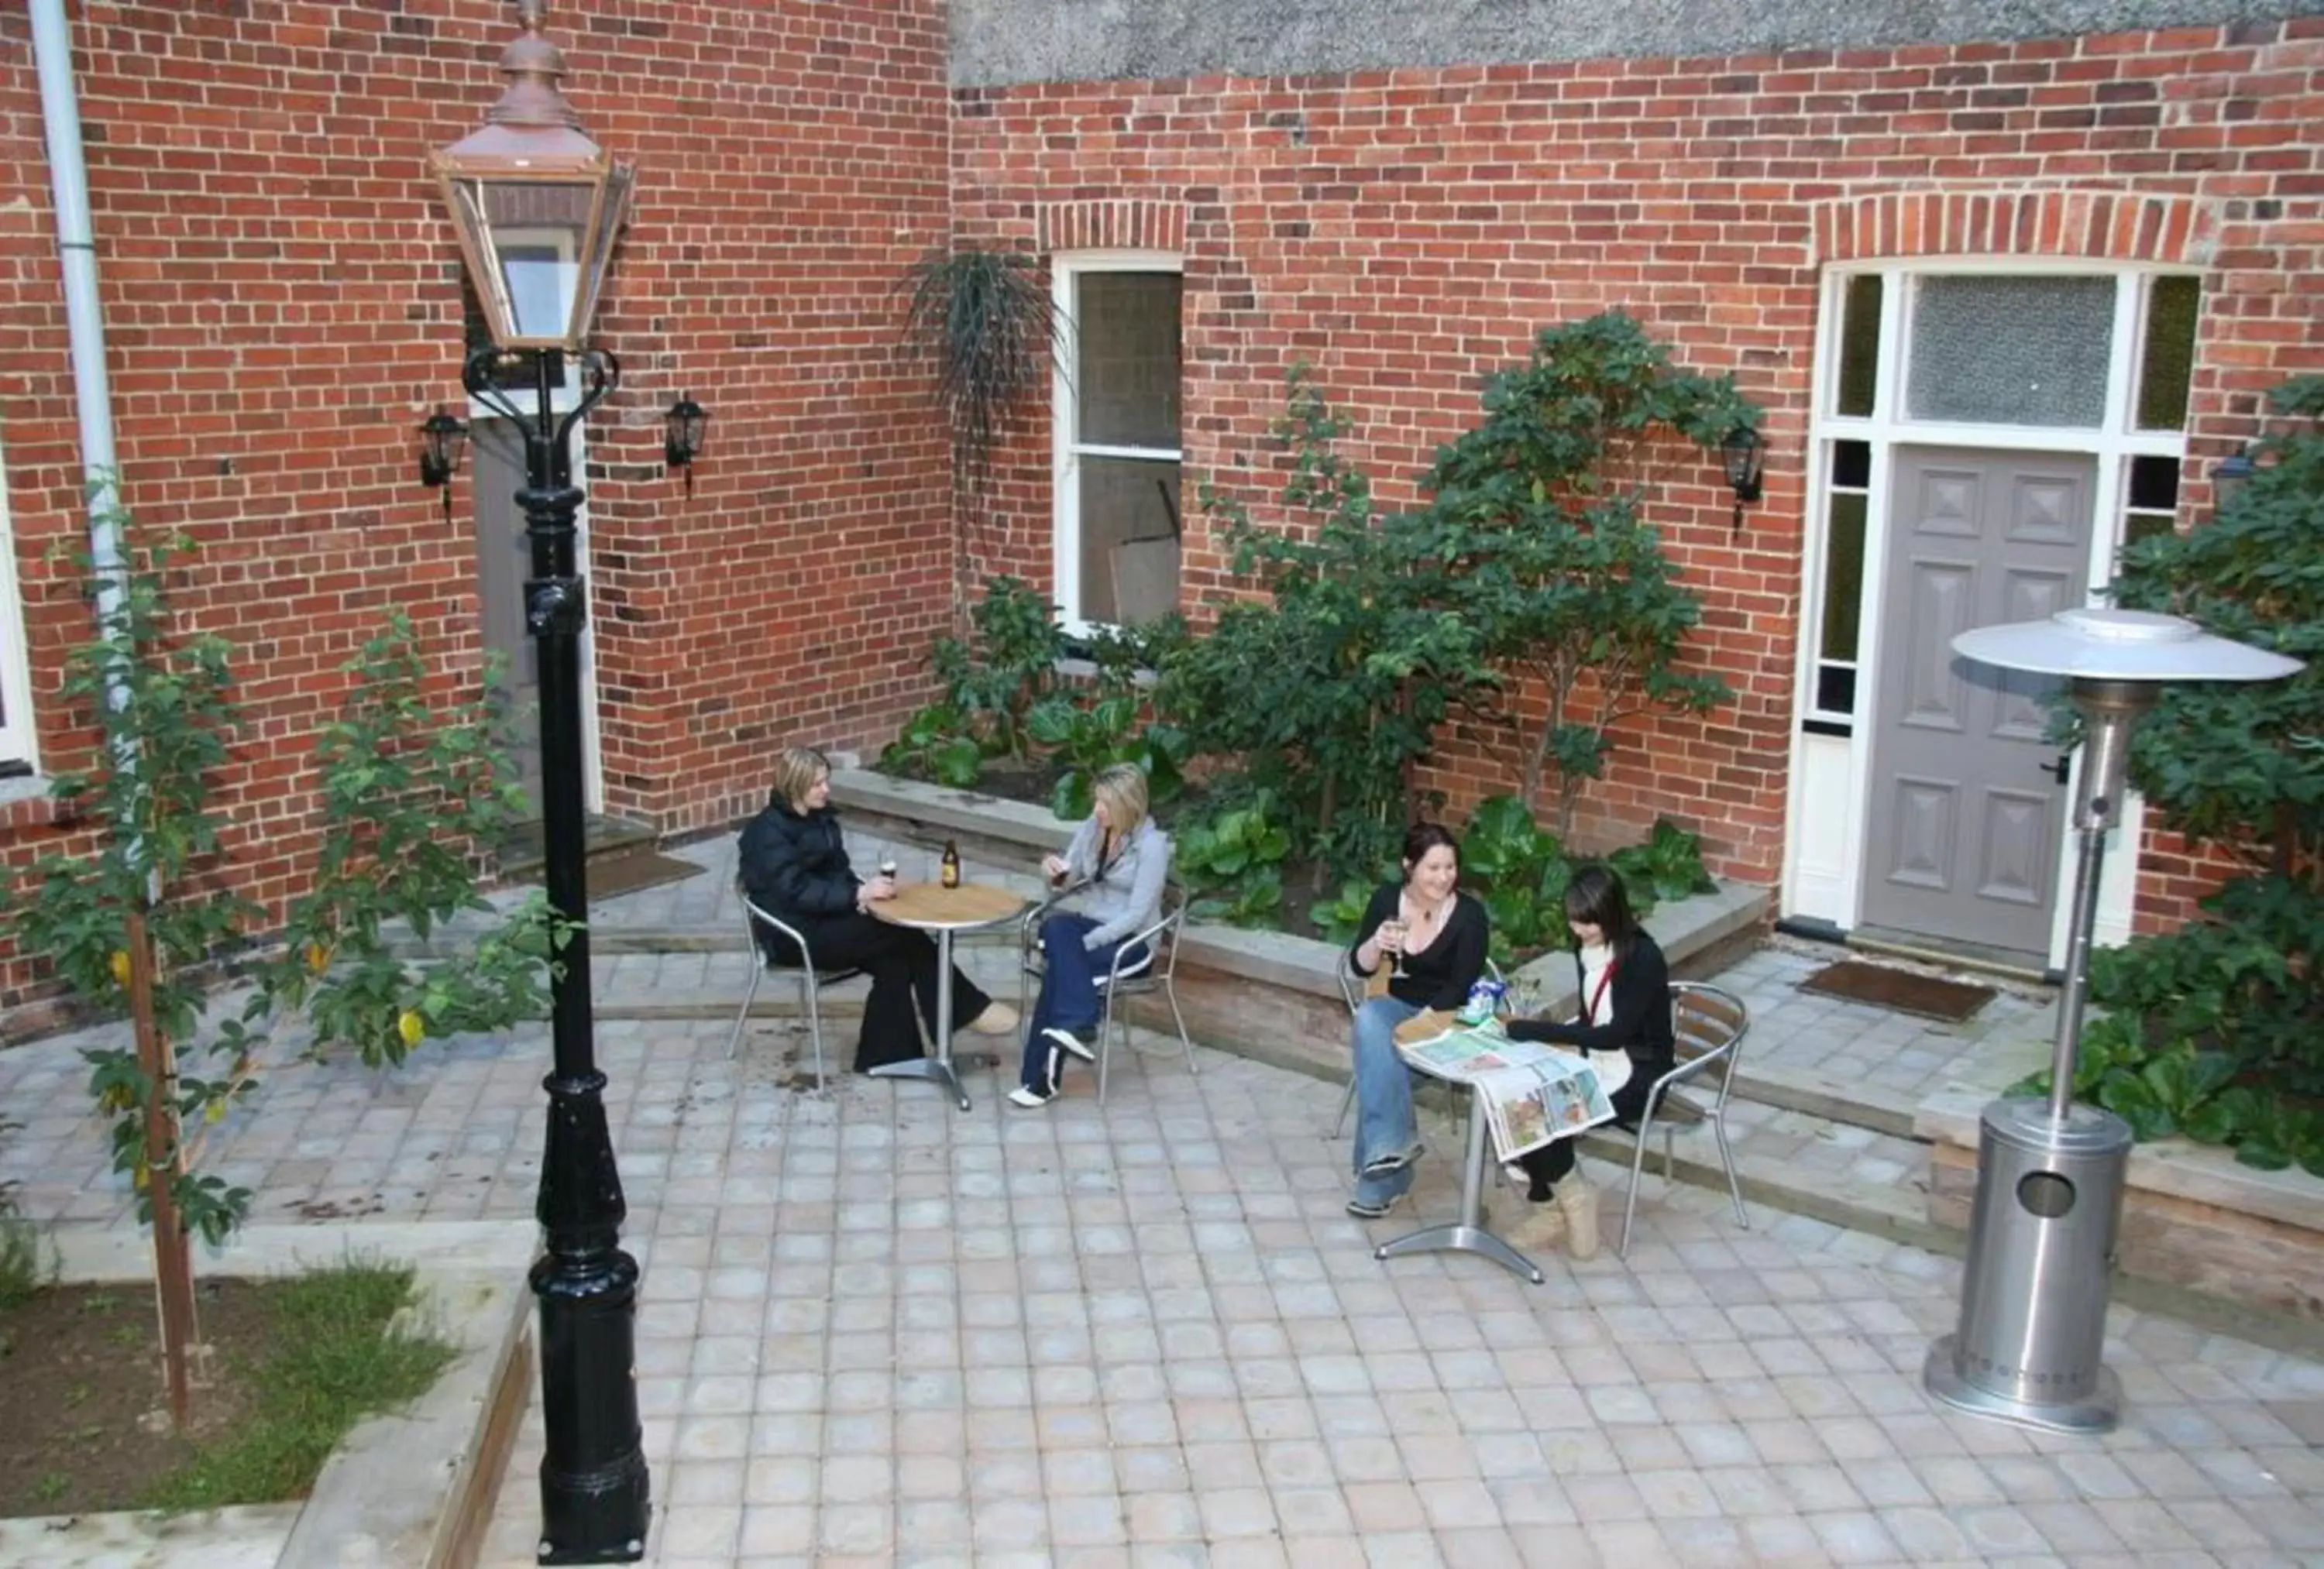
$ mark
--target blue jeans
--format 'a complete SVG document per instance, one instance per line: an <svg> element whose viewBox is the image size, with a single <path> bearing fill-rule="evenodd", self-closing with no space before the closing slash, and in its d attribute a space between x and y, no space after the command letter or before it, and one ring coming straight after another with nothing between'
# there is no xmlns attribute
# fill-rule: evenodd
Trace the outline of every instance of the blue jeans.
<svg viewBox="0 0 2324 1569"><path fill-rule="evenodd" d="M1094 1029L1101 1021L1102 1006L1096 985L1127 945L1118 942L1102 944L1094 950L1084 946L1086 936L1099 924L1088 915L1061 912L1044 920L1040 933L1044 959L1041 985L1028 1023L1019 1082L1037 1090L1052 1090L1061 1079L1065 1054L1043 1034L1050 1026L1082 1032ZM1129 954L1125 965L1143 957L1142 943Z"/></svg>
<svg viewBox="0 0 2324 1569"><path fill-rule="evenodd" d="M1352 1153L1356 1199L1379 1204L1409 1190L1416 1178L1411 1166L1377 1177L1364 1178L1363 1168L1373 1160L1411 1150L1418 1142L1410 1072L1396 1052L1393 1030L1423 1011L1420 1007L1385 995L1364 1002L1354 1017L1354 1074L1357 1093L1358 1119Z"/></svg>

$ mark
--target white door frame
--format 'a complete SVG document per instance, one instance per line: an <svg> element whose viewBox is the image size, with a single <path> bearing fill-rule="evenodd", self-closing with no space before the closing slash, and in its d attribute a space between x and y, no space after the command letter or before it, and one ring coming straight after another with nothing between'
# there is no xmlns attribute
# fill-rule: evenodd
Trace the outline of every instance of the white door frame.
<svg viewBox="0 0 2324 1569"><path fill-rule="evenodd" d="M1786 912L1819 914L1847 929L1861 923L1871 789L1871 712L1879 688L1881 586L1885 581L1895 447L1906 445L2089 454L2098 459L2086 586L2093 594L2108 583L2122 537L2128 460L2144 455L2186 459L2185 432L2131 430L2148 277L2191 271L2065 258L1902 258L1828 269L1821 284L1812 395L1800 631L1794 682L1795 713L1803 720L1816 715L1814 688L1829 543L1826 519L1831 443L1839 440L1865 441L1871 449L1858 609L1856 715L1845 741L1845 812L1837 826L1840 868L1835 890L1826 878L1812 897L1823 908L1805 908L1813 826L1806 788L1815 748L1835 740L1793 725L1787 791L1783 905ZM2111 276L2117 281L2104 418L2097 429L1915 422L1901 418L1914 277L1939 274ZM1867 272L1884 276L1873 413L1863 418L1833 415L1847 280ZM2127 938L2135 903L2137 856L2111 855L2101 883L2096 936L2101 944ZM2061 965L2067 940L2078 836L2061 834L2049 962ZM2132 793L2110 848L2136 850L2144 836L2143 802ZM2082 753L2077 750L2068 794L2078 789Z"/></svg>
<svg viewBox="0 0 2324 1569"><path fill-rule="evenodd" d="M585 496L576 516L576 571L589 587L579 643L579 687L581 692L584 810L602 813L604 808L595 652L595 595L589 570L589 515L585 485ZM551 392L551 410L561 415L574 408L581 396L577 370L567 356L565 377ZM570 470L577 486L586 471L586 417L576 422L569 435ZM467 419L506 419L505 413L471 396L467 404ZM533 399L530 390L511 390L502 394L521 410L530 409Z"/></svg>

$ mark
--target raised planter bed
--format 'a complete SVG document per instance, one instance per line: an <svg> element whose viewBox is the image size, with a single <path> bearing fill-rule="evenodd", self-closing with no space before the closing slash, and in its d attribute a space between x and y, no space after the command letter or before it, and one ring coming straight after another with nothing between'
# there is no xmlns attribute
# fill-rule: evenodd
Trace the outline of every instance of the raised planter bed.
<svg viewBox="0 0 2324 1569"><path fill-rule="evenodd" d="M247 1227L220 1252L196 1250L198 1276L264 1277L356 1256L410 1262L429 1326L459 1350L433 1389L406 1410L370 1418L350 1432L325 1465L307 1500L180 1514L123 1512L0 1519L0 1564L134 1564L142 1569L191 1569L227 1564L313 1569L358 1564L429 1569L466 1569L475 1562L530 1387L530 1308L524 1272L537 1249L537 1226L529 1221ZM150 1283L150 1246L141 1233L64 1230L55 1237L59 1280L68 1283L115 1283L134 1290Z"/></svg>
<svg viewBox="0 0 2324 1569"><path fill-rule="evenodd" d="M2228 1151L2175 1139L2135 1146L2129 1160L2117 1264L2123 1273L2324 1326L2324 1182L2296 1169L2272 1173L2240 1165ZM1987 1096L1943 1093L1922 1102L1914 1131L1932 1145L1927 1207L1932 1222L1965 1231L1975 1195L1979 1118Z"/></svg>

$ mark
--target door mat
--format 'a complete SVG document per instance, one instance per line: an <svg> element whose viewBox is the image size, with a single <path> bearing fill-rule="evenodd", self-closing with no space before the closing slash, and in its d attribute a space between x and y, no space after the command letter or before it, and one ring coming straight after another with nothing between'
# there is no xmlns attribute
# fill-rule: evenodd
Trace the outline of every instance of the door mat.
<svg viewBox="0 0 2324 1569"><path fill-rule="evenodd" d="M695 863L650 851L632 851L629 853L590 859L585 867L588 896L594 902L699 876L705 868Z"/></svg>
<svg viewBox="0 0 2324 1569"><path fill-rule="evenodd" d="M1997 994L1993 987L1947 980L1857 960L1831 963L1799 983L1800 989L1947 1022L1966 1021Z"/></svg>

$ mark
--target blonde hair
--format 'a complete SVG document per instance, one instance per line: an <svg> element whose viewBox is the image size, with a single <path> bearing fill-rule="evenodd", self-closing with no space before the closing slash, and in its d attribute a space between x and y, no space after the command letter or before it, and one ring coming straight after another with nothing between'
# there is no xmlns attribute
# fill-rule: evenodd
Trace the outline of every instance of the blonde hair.
<svg viewBox="0 0 2324 1569"><path fill-rule="evenodd" d="M1148 816L1149 796L1148 779L1143 770L1134 764L1124 763L1109 766L1096 775L1093 792L1094 797L1107 803L1114 818L1109 828L1117 844L1126 843Z"/></svg>
<svg viewBox="0 0 2324 1569"><path fill-rule="evenodd" d="M816 748L793 746L785 748L777 756L770 782L770 804L781 804L799 812L806 796L820 776L830 772L829 759Z"/></svg>

